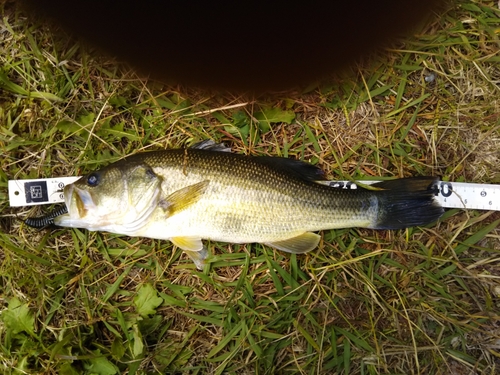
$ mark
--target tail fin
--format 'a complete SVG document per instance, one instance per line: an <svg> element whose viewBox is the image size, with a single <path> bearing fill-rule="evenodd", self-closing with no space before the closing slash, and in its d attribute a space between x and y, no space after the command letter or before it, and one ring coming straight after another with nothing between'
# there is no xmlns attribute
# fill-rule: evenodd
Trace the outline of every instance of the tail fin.
<svg viewBox="0 0 500 375"><path fill-rule="evenodd" d="M435 177L414 177L385 181L372 185L385 190L377 191L377 195L379 204L379 212L376 225L371 228L378 229L400 229L409 227L426 225L435 221L443 214L444 210L435 199L435 195L438 179Z"/></svg>

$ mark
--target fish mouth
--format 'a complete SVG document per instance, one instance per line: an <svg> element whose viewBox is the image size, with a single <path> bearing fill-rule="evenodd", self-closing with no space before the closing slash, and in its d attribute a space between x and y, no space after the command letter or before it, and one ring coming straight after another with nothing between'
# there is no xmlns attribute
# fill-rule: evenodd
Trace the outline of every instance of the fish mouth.
<svg viewBox="0 0 500 375"><path fill-rule="evenodd" d="M64 186L64 197L67 213L54 218L54 224L59 226L68 227L82 227L82 225L85 221L85 218L89 212L95 205L91 195L87 192L76 187L72 184Z"/></svg>
<svg viewBox="0 0 500 375"><path fill-rule="evenodd" d="M90 192L76 188L73 184L67 185L64 189L65 203L68 209L69 215L74 218L84 218L88 212L91 208L96 206Z"/></svg>

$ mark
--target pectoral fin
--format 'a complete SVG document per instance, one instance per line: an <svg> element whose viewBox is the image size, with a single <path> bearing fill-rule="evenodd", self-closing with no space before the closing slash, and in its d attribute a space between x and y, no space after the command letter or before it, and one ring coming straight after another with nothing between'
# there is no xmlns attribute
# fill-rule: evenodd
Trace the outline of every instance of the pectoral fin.
<svg viewBox="0 0 500 375"><path fill-rule="evenodd" d="M300 254L308 252L312 250L317 247L321 237L318 234L310 232L307 232L295 237L280 241L265 243L268 245L275 248L286 252Z"/></svg>
<svg viewBox="0 0 500 375"><path fill-rule="evenodd" d="M207 250L204 246L200 238L192 237L174 237L169 239L175 245L183 250L193 261L198 269L203 270L205 265L205 261L209 254Z"/></svg>
<svg viewBox="0 0 500 375"><path fill-rule="evenodd" d="M204 193L209 183L208 179L195 184L187 186L172 193L164 199L160 200L160 206L167 212L169 217L187 208L198 201Z"/></svg>

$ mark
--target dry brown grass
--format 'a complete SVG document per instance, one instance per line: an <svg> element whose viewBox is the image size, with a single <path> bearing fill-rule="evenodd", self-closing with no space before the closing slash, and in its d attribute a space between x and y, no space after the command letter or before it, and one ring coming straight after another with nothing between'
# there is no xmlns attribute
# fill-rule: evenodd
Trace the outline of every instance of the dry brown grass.
<svg viewBox="0 0 500 375"><path fill-rule="evenodd" d="M30 24L22 13L16 13L11 3L3 4L0 109L1 190L0 241L0 373L55 373L239 373L495 374L499 368L500 229L496 226L500 213L450 210L436 226L405 231L338 230L325 232L319 249L305 256L292 257L258 245L209 244L216 255L211 269L200 273L170 243L76 230L33 231L16 219L39 213L40 209L8 208L7 179L79 175L136 151L180 146L208 138L229 143L235 152L295 157L320 165L332 179L384 176L439 175L453 181L500 183L500 71L499 12L497 3L486 1L459 1L416 36L308 92L288 92L253 98L168 86L142 80L112 61L90 55L89 51L49 32L44 26ZM149 283L164 302L148 317L140 316L133 298ZM15 299L35 318L32 328L20 329L7 317ZM294 113L291 122L276 121L268 128L258 117L272 109L279 109L278 114Z"/></svg>

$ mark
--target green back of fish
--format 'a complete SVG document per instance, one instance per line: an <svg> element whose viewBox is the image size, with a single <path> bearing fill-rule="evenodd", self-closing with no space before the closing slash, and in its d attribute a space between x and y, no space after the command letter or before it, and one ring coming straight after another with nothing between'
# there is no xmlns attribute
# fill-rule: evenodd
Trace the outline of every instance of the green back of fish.
<svg viewBox="0 0 500 375"><path fill-rule="evenodd" d="M285 158L253 157L223 152L192 149L179 149L144 153L135 155L119 163L143 162L149 165L164 181L163 187L165 195L169 196L178 190L208 180L208 188L204 191L203 196L191 210L183 213L178 231L187 226L196 226L200 231L211 232L210 238L229 241L228 237L233 238L233 242L245 242L252 238L251 242L262 242L284 238L289 238L291 234L298 234L310 231L332 228L359 226L368 227L376 219L378 208L373 192L362 189L356 190L345 190L333 188L314 182L323 178L323 173L313 165ZM202 238L206 238L208 233L200 233Z"/></svg>
<svg viewBox="0 0 500 375"><path fill-rule="evenodd" d="M291 159L264 157L254 157L203 149L177 149L136 154L89 175L74 183L79 186L79 195L75 195L76 209L84 200L91 201L82 219L77 218L75 223L97 230L106 230L124 234L170 240L190 254L200 268L206 255L201 239L238 243L261 242L282 250L297 253L309 251L317 246L321 237L313 231L347 227L364 227L382 229L394 229L426 224L438 219L444 210L433 199L436 178L424 177L387 181L374 185L375 189L338 189L317 182L324 179L323 171L312 165ZM87 213L102 210L101 220Z"/></svg>

